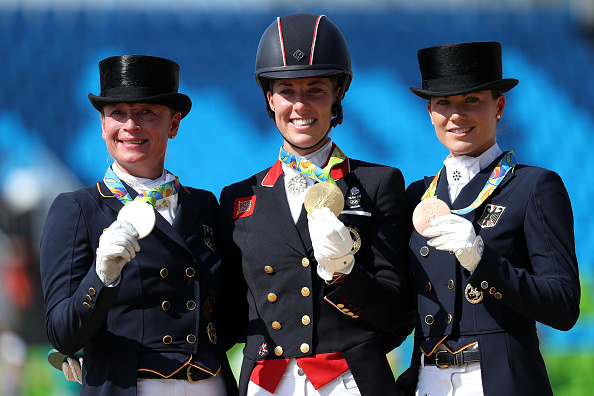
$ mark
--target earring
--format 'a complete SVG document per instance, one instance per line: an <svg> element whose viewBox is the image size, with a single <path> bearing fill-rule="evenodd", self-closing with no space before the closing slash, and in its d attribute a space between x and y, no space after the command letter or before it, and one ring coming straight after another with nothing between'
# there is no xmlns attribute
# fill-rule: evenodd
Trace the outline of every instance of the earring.
<svg viewBox="0 0 594 396"><path fill-rule="evenodd" d="M501 116L500 114L497 114L496 117L498 120L502 117Z"/></svg>
<svg viewBox="0 0 594 396"><path fill-rule="evenodd" d="M431 121L431 124L434 125L434 121Z"/></svg>
<svg viewBox="0 0 594 396"><path fill-rule="evenodd" d="M169 135L169 139L174 139L175 135L171 135L170 137Z"/></svg>

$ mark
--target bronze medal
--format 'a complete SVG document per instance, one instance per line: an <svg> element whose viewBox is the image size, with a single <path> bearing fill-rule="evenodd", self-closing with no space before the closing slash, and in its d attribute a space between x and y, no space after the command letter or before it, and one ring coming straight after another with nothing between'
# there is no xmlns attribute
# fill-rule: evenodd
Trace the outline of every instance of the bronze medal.
<svg viewBox="0 0 594 396"><path fill-rule="evenodd" d="M422 201L414 208L412 219L414 227L418 233L422 235L425 230L430 227L430 222L435 218L451 213L451 212L447 204L442 200L435 198L430 198Z"/></svg>
<svg viewBox="0 0 594 396"><path fill-rule="evenodd" d="M466 287L465 292L465 296L468 302L472 304L477 304L481 302L483 298L484 293L476 288L472 287L469 283Z"/></svg>
<svg viewBox="0 0 594 396"><path fill-rule="evenodd" d="M320 182L313 185L306 194L304 204L306 210L313 218L313 210L328 207L338 218L344 207L344 197L341 190L334 184L327 182Z"/></svg>

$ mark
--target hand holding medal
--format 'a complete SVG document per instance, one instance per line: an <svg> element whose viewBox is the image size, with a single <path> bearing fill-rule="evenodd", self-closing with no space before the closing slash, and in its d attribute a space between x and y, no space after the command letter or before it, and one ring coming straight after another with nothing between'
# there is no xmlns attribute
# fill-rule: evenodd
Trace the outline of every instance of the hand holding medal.
<svg viewBox="0 0 594 396"><path fill-rule="evenodd" d="M309 215L313 217L313 210L325 207L329 208L338 218L344 207L344 198L341 190L336 185L329 182L318 182L310 188L306 194L304 204L306 210Z"/></svg>

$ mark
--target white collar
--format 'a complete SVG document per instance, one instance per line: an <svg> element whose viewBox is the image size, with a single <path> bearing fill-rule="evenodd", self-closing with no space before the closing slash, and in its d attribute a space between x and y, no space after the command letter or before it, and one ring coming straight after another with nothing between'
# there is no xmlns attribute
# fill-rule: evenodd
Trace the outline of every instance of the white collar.
<svg viewBox="0 0 594 396"><path fill-rule="evenodd" d="M175 179L175 176L170 173L164 169L162 173L158 178L154 179L142 178L134 176L124 172L115 163L112 165L112 169L117 176L123 181L129 185L135 190L139 193L150 189L158 186Z"/></svg>
<svg viewBox="0 0 594 396"><path fill-rule="evenodd" d="M450 155L443 162L446 167L448 166L473 167L477 164L479 171L484 169L503 153L496 142L494 145L477 157L465 156L466 155L454 157Z"/></svg>
<svg viewBox="0 0 594 396"><path fill-rule="evenodd" d="M447 178L450 189L451 198L452 202L457 195L460 189L464 186L477 174L484 169L496 159L502 152L497 143L496 143L478 157L465 156L448 156L443 162L446 167Z"/></svg>

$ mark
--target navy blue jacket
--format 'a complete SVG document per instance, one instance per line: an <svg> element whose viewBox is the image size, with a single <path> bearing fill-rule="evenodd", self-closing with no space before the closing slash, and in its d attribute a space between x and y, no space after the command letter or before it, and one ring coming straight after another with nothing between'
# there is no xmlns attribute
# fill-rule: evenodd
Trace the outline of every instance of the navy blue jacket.
<svg viewBox="0 0 594 396"><path fill-rule="evenodd" d="M203 304L217 298L220 288L219 272L221 261L220 250L215 241L217 201L212 193L203 190L181 187L178 197L178 209L173 226L157 213L156 226L150 235L139 241L141 249L134 258L124 266L119 285L115 287L105 287L95 272L95 254L101 234L116 218L122 204L102 183L58 196L51 207L45 225L41 242L41 273L46 311L46 329L51 344L62 353L71 354L82 348L84 352L82 395L136 395L137 369L148 363L152 369L168 374L179 368L181 362L192 354L200 365L212 371L220 367L226 378L230 396L238 391L228 364L222 339L212 342L207 335L207 321L204 315ZM127 188L132 197L138 195L133 189ZM223 334L215 320L216 333Z"/></svg>
<svg viewBox="0 0 594 396"><path fill-rule="evenodd" d="M484 392L485 396L498 395L552 395L545 365L539 350L536 321L559 330L569 330L576 323L579 313L580 288L573 230L573 217L569 198L562 181L556 173L539 167L517 165L512 173L508 173L497 189L480 207L463 216L474 224L476 233L483 238L485 249L481 260L472 274L462 268L454 255L426 246L427 239L414 231L410 241L410 259L417 296L418 318L415 334L415 345L411 366L397 381L407 395L414 393L420 361L420 345L427 353L445 336L452 338L463 337L469 340L478 340ZM478 195L501 156L475 177L462 189L454 204L450 204L445 168L441 173L436 192L438 197L455 209L466 208ZM410 185L406 192L414 208L434 178L428 177Z"/></svg>
<svg viewBox="0 0 594 396"><path fill-rule="evenodd" d="M345 196L345 211L338 217L344 224L356 230L362 239L361 249L355 254L355 267L340 286L327 286L316 272L317 266L309 234L306 213L303 208L297 223L293 221L286 196L280 163L245 180L224 188L220 198L224 256L228 284L234 291L225 294L237 315L233 326L225 327L236 331L236 341L246 341L240 380L240 394L245 394L254 362L267 359L290 358L336 352L342 353L363 395L375 396L395 392L395 381L385 354L404 339L389 337L407 318L406 314L414 310L407 257L407 243L410 231L410 210L406 199L402 174L394 168L348 159L332 170L332 176ZM238 205L242 202L252 202L252 207ZM249 211L238 216L238 211Z"/></svg>

